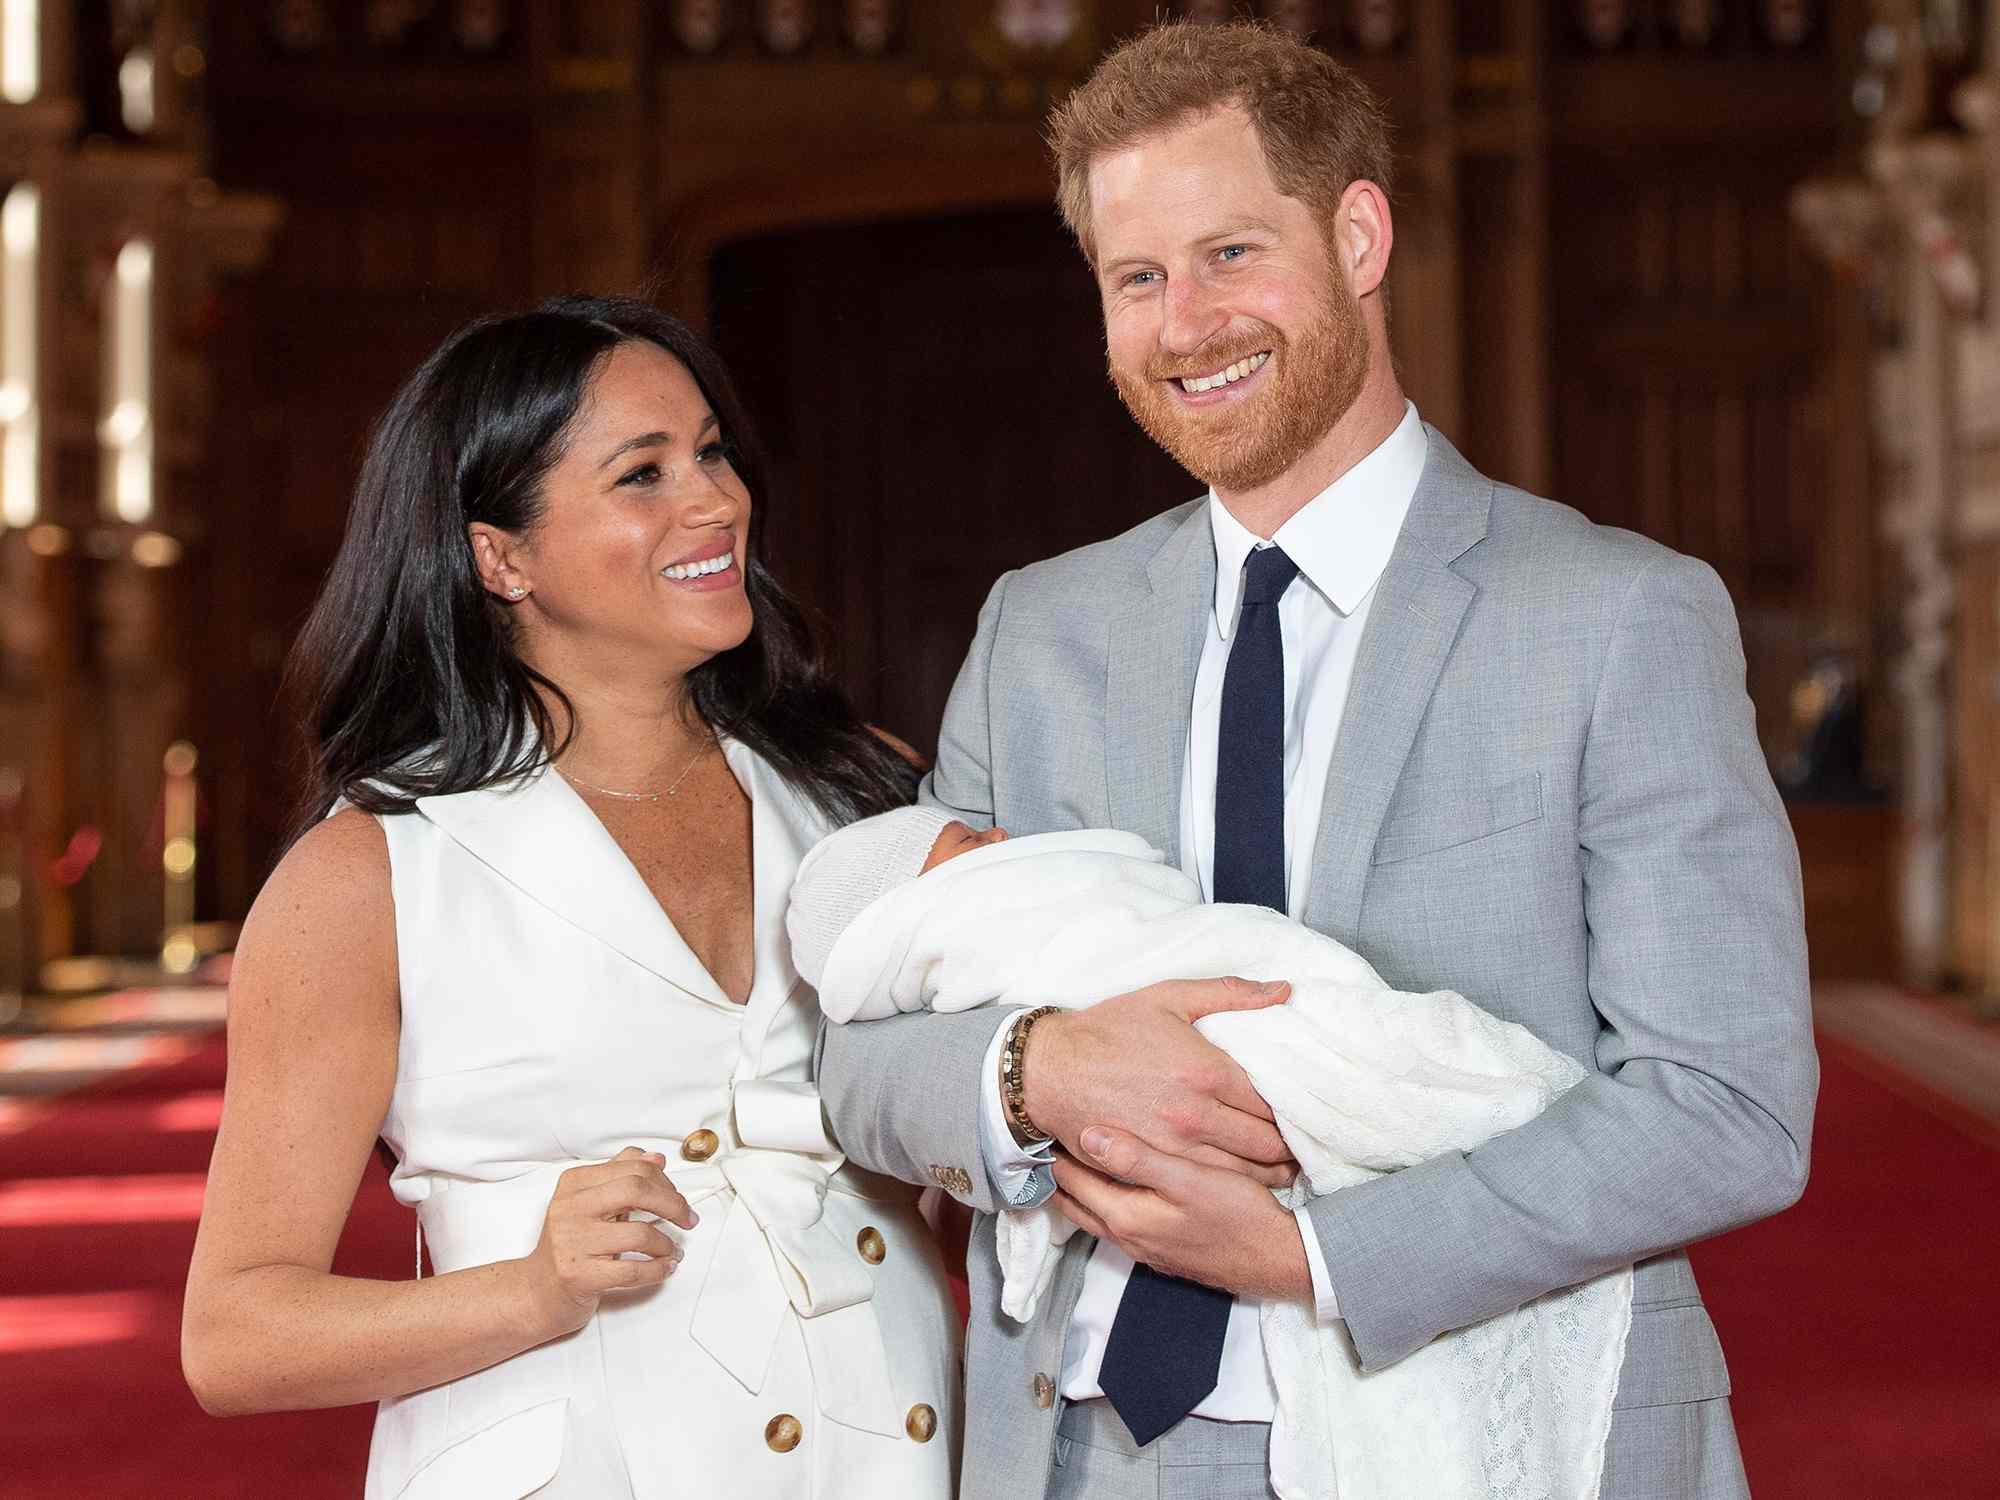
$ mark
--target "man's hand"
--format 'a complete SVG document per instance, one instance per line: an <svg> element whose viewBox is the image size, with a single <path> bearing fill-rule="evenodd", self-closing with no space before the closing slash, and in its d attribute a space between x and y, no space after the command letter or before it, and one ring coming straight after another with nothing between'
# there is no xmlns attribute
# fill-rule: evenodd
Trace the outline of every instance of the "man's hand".
<svg viewBox="0 0 2000 1500"><path fill-rule="evenodd" d="M1241 1068L1193 1028L1193 1020L1217 1011L1261 1008L1287 1000L1291 986L1226 979L1163 982L1086 1009L1048 1015L1033 1026L1023 1064L1026 1110L1033 1122L1082 1159L1080 1134L1088 1125L1111 1125L1156 1148L1208 1166L1228 1169L1271 1187L1288 1185L1298 1170L1266 1104Z"/></svg>
<svg viewBox="0 0 2000 1500"><path fill-rule="evenodd" d="M1154 1269L1244 1295L1313 1300L1311 1275L1297 1219L1248 1176L1159 1151L1127 1132L1091 1125L1082 1138L1094 1166L1060 1156L1053 1169L1060 1190L1051 1201L1073 1223Z"/></svg>

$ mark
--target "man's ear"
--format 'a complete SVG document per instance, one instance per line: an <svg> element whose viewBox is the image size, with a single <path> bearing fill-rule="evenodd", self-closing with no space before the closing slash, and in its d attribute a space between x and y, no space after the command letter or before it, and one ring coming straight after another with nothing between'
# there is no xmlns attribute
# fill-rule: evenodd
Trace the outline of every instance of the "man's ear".
<svg viewBox="0 0 2000 1500"><path fill-rule="evenodd" d="M521 568L516 538L512 534L485 523L470 523L466 529L481 582L488 592L508 602L518 602L532 592L533 582Z"/></svg>
<svg viewBox="0 0 2000 1500"><path fill-rule="evenodd" d="M1387 276L1394 240L1393 216L1385 193L1374 182L1360 179L1350 184L1342 195L1335 221L1336 253L1339 265L1357 300L1377 290Z"/></svg>

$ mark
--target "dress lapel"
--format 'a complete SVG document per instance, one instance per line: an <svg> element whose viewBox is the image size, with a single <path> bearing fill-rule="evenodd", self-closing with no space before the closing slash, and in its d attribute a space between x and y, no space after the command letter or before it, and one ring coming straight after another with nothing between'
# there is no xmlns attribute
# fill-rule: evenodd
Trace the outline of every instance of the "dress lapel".
<svg viewBox="0 0 2000 1500"><path fill-rule="evenodd" d="M723 740L727 762L752 804L755 979L746 1007L743 1076L752 1076L765 1038L801 980L793 962L785 916L793 882L805 853L831 829L829 823L753 750L737 741Z"/></svg>
<svg viewBox="0 0 2000 1500"><path fill-rule="evenodd" d="M1376 588L1356 662L1328 777L1306 913L1306 924L1347 944L1355 942L1366 879L1376 840L1419 727L1477 587L1452 567L1487 531L1492 483L1470 466L1438 431L1426 426L1429 450L1426 466L1389 563Z"/></svg>
<svg viewBox="0 0 2000 1500"><path fill-rule="evenodd" d="M545 767L511 786L418 799L418 812L533 901L661 978L700 999L737 1011L687 946L622 849L566 781Z"/></svg>
<svg viewBox="0 0 2000 1500"><path fill-rule="evenodd" d="M1195 675L1215 585L1215 560L1206 504L1197 504L1148 565L1151 597L1111 624L1108 658L1105 741L1109 806L1113 826L1146 838L1175 864L1180 862L1180 804Z"/></svg>

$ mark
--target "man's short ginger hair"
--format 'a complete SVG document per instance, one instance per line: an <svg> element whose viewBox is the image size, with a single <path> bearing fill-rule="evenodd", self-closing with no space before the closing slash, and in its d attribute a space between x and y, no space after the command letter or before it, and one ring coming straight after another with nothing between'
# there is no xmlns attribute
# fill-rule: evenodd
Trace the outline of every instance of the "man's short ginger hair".
<svg viewBox="0 0 2000 1500"><path fill-rule="evenodd" d="M1356 74L1326 54L1266 24L1243 20L1213 26L1183 21L1158 24L1115 47L1051 115L1047 134L1058 172L1058 204L1064 221L1094 265L1096 250L1090 214L1090 169L1096 160L1225 107L1241 107L1253 123L1269 170L1280 191L1307 203L1330 233L1341 196L1354 180L1372 181L1387 194L1392 186L1394 155L1388 118L1379 100Z"/></svg>

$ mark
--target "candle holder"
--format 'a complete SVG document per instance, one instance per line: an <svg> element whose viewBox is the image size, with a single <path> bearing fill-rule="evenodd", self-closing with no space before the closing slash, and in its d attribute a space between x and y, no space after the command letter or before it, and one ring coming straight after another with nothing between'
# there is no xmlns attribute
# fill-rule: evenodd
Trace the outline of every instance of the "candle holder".
<svg viewBox="0 0 2000 1500"><path fill-rule="evenodd" d="M194 971L201 955L193 930L198 827L198 789L195 776L199 756L192 744L182 739L171 744L163 757L162 830L162 864L164 880L163 932L160 953L160 967L167 975L186 975Z"/></svg>
<svg viewBox="0 0 2000 1500"><path fill-rule="evenodd" d="M50 995L83 995L105 990L220 980L203 968L208 960L229 950L238 932L234 923L196 921L199 821L198 752L190 742L174 741L162 757L161 817L162 921L158 948L150 958L81 954L52 958L41 965L39 990ZM0 842L0 868L4 868L5 846ZM4 955L4 930L0 930L0 955Z"/></svg>

